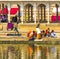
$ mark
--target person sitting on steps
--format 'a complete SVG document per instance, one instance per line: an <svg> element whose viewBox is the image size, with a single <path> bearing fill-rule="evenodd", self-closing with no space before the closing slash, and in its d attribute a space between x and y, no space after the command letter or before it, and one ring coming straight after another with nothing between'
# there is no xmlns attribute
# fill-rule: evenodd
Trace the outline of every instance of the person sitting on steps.
<svg viewBox="0 0 60 59"><path fill-rule="evenodd" d="M37 39L41 39L41 32L39 28L40 24L40 22L39 22L36 27L37 37Z"/></svg>
<svg viewBox="0 0 60 59"><path fill-rule="evenodd" d="M31 32L30 30L27 34L28 39L29 37L29 41L34 41L36 37L36 33L33 29Z"/></svg>

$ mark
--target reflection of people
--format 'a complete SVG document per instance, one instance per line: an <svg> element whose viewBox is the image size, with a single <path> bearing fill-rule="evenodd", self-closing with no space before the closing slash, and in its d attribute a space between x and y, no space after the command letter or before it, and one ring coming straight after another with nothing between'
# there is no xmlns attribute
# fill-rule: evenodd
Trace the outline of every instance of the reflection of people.
<svg viewBox="0 0 60 59"><path fill-rule="evenodd" d="M41 57L41 46L37 45L36 48L37 49L36 52L36 59L40 59Z"/></svg>
<svg viewBox="0 0 60 59"><path fill-rule="evenodd" d="M35 47L28 46L28 55L30 59L32 59L33 55L33 48Z"/></svg>

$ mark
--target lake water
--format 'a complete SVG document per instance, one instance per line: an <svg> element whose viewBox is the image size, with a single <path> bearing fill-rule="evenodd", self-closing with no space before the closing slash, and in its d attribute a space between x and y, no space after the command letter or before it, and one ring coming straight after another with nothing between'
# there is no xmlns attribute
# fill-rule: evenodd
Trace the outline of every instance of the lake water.
<svg viewBox="0 0 60 59"><path fill-rule="evenodd" d="M43 45L37 44L0 44L0 59L60 59L60 46L58 45L45 45L41 44Z"/></svg>

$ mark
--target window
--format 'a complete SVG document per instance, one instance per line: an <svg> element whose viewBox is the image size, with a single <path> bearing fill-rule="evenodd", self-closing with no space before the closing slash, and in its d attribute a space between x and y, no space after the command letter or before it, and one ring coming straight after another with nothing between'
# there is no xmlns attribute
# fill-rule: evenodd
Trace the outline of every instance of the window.
<svg viewBox="0 0 60 59"><path fill-rule="evenodd" d="M51 19L50 17L51 21L51 22L56 23L60 22L60 9L58 4L52 4L51 7L52 12L51 13Z"/></svg>
<svg viewBox="0 0 60 59"><path fill-rule="evenodd" d="M33 6L31 4L27 4L25 7L25 22L32 23L30 22L34 22L33 17Z"/></svg>
<svg viewBox="0 0 60 59"><path fill-rule="evenodd" d="M10 21L15 22L21 22L21 21L20 17L21 19L20 11L20 6L17 4L13 4L11 7L10 12L10 16L12 17L9 17L13 20Z"/></svg>
<svg viewBox="0 0 60 59"><path fill-rule="evenodd" d="M40 4L38 7L38 21L43 22L47 22L46 19L46 6L44 4Z"/></svg>

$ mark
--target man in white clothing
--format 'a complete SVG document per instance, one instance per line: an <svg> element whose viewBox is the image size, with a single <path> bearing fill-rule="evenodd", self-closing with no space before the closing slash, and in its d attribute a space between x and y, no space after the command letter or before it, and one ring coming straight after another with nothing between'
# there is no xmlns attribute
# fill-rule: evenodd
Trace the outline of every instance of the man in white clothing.
<svg viewBox="0 0 60 59"><path fill-rule="evenodd" d="M39 22L36 27L37 37L37 39L41 39L41 32L39 28L40 24Z"/></svg>

